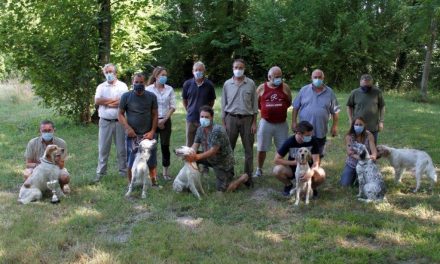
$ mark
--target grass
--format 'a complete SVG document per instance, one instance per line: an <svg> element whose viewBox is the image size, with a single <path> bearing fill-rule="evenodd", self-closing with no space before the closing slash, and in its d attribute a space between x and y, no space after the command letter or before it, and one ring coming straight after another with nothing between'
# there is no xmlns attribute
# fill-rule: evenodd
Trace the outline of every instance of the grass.
<svg viewBox="0 0 440 264"><path fill-rule="evenodd" d="M100 185L91 186L87 183L94 177L97 161L97 142L98 128L94 125L79 125L38 106L38 98L32 97L26 84L7 83L0 86L0 170L0 263L273 263L429 263L440 262L440 199L438 186L431 192L427 191L428 181L424 179L421 190L417 195L410 192L416 181L408 175L404 175L404 183L400 186L394 185L392 171L386 161L379 161L388 188L387 203L377 204L362 204L355 199L356 189L340 189L338 182L345 158L342 135L348 126L345 111L341 111L339 137L329 139L329 144L323 165L329 177L321 189L320 198L307 206L293 207L293 202L280 196L281 184L269 176L273 151L268 154L264 170L265 176L257 181L254 189L242 189L234 193L217 195L214 189L214 176L211 172L208 184L203 185L209 192L200 202L188 193L173 193L170 182L161 182L165 187L161 190L149 190L147 200L140 200L140 190L136 190L133 199L124 199L127 182L117 175L114 147L110 158L109 172ZM36 136L39 122L47 118L54 120L57 127L56 134L67 141L70 155L66 164L72 176L72 194L57 205L49 204L48 199L25 206L17 204L18 189L22 183L21 173L24 167L24 150L29 139ZM429 152L438 168L440 157L440 149L438 140L440 104L423 104L411 101L404 95L386 94L387 111L384 131L379 135L379 142L393 146L418 148ZM173 130L172 147L184 144L185 114L180 104L173 118ZM235 153L237 174L243 170L243 150L239 141ZM172 155L171 175L176 175L183 163ZM219 117L220 90L217 90L216 121ZM337 94L340 104L345 105L348 94Z"/></svg>

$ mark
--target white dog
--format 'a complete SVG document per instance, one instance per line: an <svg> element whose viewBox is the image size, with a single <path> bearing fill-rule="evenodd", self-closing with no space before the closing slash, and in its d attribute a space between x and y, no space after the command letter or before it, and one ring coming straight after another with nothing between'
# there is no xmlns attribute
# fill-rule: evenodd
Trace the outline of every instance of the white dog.
<svg viewBox="0 0 440 264"><path fill-rule="evenodd" d="M42 198L43 192L49 190L47 183L51 181L58 181L61 173L61 169L59 167L56 163L56 158L62 155L65 149L59 147L56 145L48 145L44 153L43 157L40 158L41 163L35 167L30 177L25 181L20 189L18 201L23 204L27 204L33 201L39 200ZM64 195L59 185L55 189L58 197L63 197Z"/></svg>
<svg viewBox="0 0 440 264"><path fill-rule="evenodd" d="M310 167L308 162L312 160L312 155L309 149L303 147L298 150L296 154L295 159L297 163L295 174L296 188L291 190L291 195L296 191L296 197L295 206L299 205L301 194L301 192L305 192L305 204L309 204L309 199L312 194L313 196L312 185L312 179L314 172Z"/></svg>
<svg viewBox="0 0 440 264"><path fill-rule="evenodd" d="M186 189L188 189L199 199L201 199L199 192L205 195L201 182L201 175L200 171L197 166L196 162L189 162L185 160L185 157L196 152L192 147L183 146L174 150L177 156L183 157L185 163L181 170L180 170L173 183L173 190L177 192L181 192Z"/></svg>
<svg viewBox="0 0 440 264"><path fill-rule="evenodd" d="M149 177L149 169L147 163L148 159L150 158L151 152L156 143L156 140L143 139L139 144L137 153L136 154L132 169L132 178L129 184L127 193L124 195L127 197L131 196L132 188L136 185L142 184L142 191L141 198L144 199L146 198L147 185L151 185L151 181Z"/></svg>
<svg viewBox="0 0 440 264"><path fill-rule="evenodd" d="M414 170L416 179L416 187L413 192L417 192L420 187L421 179L423 175L427 175L431 180L431 189L437 181L437 176L436 171L431 158L426 152L414 149L398 149L382 145L377 146L378 155L387 158L395 171L395 180L397 183L401 183L402 174L405 169L409 169Z"/></svg>
<svg viewBox="0 0 440 264"><path fill-rule="evenodd" d="M359 185L359 192L358 197L360 201L369 202L375 201L379 201L384 200L386 191L385 184L383 180L382 176L377 166L374 162L370 157L369 153L365 145L358 143L354 143L350 148L360 157L356 166L356 171L358 179Z"/></svg>

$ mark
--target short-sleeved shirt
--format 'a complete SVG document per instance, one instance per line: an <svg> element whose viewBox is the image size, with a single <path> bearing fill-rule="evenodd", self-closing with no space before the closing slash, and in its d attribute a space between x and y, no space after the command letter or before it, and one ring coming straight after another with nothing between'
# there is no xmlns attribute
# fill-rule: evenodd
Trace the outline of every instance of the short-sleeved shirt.
<svg viewBox="0 0 440 264"><path fill-rule="evenodd" d="M309 84L303 87L302 87L298 94L293 101L292 105L295 109L299 110L299 121L307 121L313 125L314 136L318 138L325 138L327 134L328 130L328 123L330 115L338 113L340 109L337 99L333 91L329 86L325 86L323 90L319 93L315 92L315 87L311 84Z"/></svg>
<svg viewBox="0 0 440 264"><path fill-rule="evenodd" d="M225 82L223 87L221 104L222 108L222 117L224 119L225 113L229 113L239 115L254 115L258 113L258 97L256 93L256 86L253 80L247 77L245 77L242 83L238 87L232 78L226 81Z"/></svg>
<svg viewBox="0 0 440 264"><path fill-rule="evenodd" d="M40 158L43 156L47 146L43 141L42 137L41 136L32 139L28 142L25 154L25 159L28 160L32 160L40 162ZM67 149L65 141L62 139L57 137L53 137L53 140L51 144L53 144L64 149L63 158L67 157Z"/></svg>
<svg viewBox="0 0 440 264"><path fill-rule="evenodd" d="M117 81L113 84L108 83L107 81L100 84L98 86L95 93L95 99L102 98L108 99L113 98L120 98L124 93L128 91L127 85L123 82L116 80ZM103 105L99 105L98 113L100 118L109 119L118 119L118 107L110 107Z"/></svg>
<svg viewBox="0 0 440 264"><path fill-rule="evenodd" d="M207 105L216 99L214 84L208 79L204 79L202 85L198 86L194 78L184 81L182 93L182 98L188 101L187 110L187 116L186 118L188 122L199 122L199 117L200 115L199 110L202 105Z"/></svg>
<svg viewBox="0 0 440 264"><path fill-rule="evenodd" d="M157 98L153 93L146 91L141 95L137 95L133 90L123 94L120 100L119 109L125 110L126 117L128 125L133 128L136 134L140 136L148 132L152 129L152 112L154 109L158 110Z"/></svg>
<svg viewBox="0 0 440 264"><path fill-rule="evenodd" d="M383 98L382 91L376 87L372 87L371 91L365 92L359 87L359 88L353 90L350 95L347 102L347 106L353 108L353 118L360 117L364 118L366 125L367 130L371 132L378 132L378 127L380 110L386 105Z"/></svg>
<svg viewBox="0 0 440 264"><path fill-rule="evenodd" d="M278 154L283 157L287 154L289 154L288 156L288 160L295 160L296 155L299 149L303 147L307 148L311 151L312 155L319 154L319 147L318 142L317 142L315 137L312 137L312 140L309 142L298 143L294 134L293 136L289 137L277 151Z"/></svg>
<svg viewBox="0 0 440 264"><path fill-rule="evenodd" d="M225 130L224 127L216 124L214 124L212 130L207 134L204 133L204 128L200 126L197 130L194 142L200 144L204 152L208 151L210 149L214 146L220 146L218 152L213 156L207 159L207 160L213 167L225 170L229 170L233 168L234 164L234 158L232 148L230 144L229 139Z"/></svg>
<svg viewBox="0 0 440 264"><path fill-rule="evenodd" d="M165 118L168 112L171 108L176 109L176 100L174 91L172 87L168 85L164 84L164 89L161 91L154 86L154 84L152 84L148 86L147 85L146 90L155 94L157 99L158 105L158 119Z"/></svg>

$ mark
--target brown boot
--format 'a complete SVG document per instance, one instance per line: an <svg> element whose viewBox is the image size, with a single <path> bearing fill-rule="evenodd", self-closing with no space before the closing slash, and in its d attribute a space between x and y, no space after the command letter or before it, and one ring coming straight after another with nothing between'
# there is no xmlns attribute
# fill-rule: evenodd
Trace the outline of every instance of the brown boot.
<svg viewBox="0 0 440 264"><path fill-rule="evenodd" d="M249 176L245 173L246 174L242 174L239 178L235 180L230 183L227 189L227 192L231 192L236 190L241 184L248 182L249 178Z"/></svg>

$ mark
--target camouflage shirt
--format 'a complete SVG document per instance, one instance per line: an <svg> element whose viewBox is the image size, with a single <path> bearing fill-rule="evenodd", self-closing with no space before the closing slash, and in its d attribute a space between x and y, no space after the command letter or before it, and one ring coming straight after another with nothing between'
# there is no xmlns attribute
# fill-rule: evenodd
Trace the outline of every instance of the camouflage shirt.
<svg viewBox="0 0 440 264"><path fill-rule="evenodd" d="M213 167L225 170L230 170L234 165L234 158L232 149L230 144L229 139L225 130L221 125L214 124L212 129L209 133L205 133L203 128L199 127L197 130L194 143L199 143L202 147L203 151L206 152L214 146L220 146L218 152L213 156L207 159L207 160Z"/></svg>

